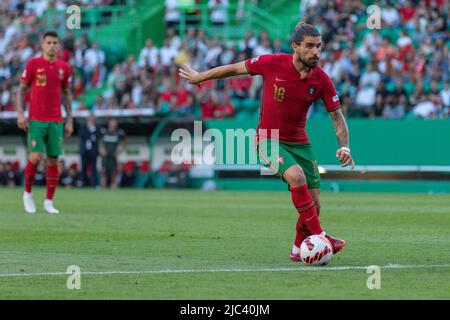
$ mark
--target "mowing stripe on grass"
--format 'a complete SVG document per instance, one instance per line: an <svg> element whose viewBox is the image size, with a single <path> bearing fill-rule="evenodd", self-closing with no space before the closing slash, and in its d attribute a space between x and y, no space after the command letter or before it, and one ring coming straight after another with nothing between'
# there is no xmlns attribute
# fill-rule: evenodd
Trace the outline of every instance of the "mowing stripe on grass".
<svg viewBox="0 0 450 320"><path fill-rule="evenodd" d="M80 272L80 275L119 275L137 274L163 274L186 273L218 273L241 272L280 272L303 271L331 271L354 270L365 270L370 266L341 266L333 267L327 266L323 267L301 266L303 267L289 268L272 268L238 269L171 269L153 270L131 271L84 271ZM378 266L382 269L416 269L439 268L449 268L450 272L450 264L434 265L408 265L391 264L383 266ZM41 273L0 273L0 277L22 277L45 276L65 276L70 275L70 273L62 272L43 272Z"/></svg>

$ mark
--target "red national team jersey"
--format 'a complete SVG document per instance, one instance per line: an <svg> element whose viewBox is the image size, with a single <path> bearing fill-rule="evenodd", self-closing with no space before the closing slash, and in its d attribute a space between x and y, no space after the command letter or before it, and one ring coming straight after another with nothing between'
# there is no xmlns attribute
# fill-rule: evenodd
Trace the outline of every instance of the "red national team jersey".
<svg viewBox="0 0 450 320"><path fill-rule="evenodd" d="M267 129L267 137L271 137L271 129L279 129L279 140L286 142L297 143L309 142L305 129L308 110L312 103L321 98L328 112L336 110L340 108L339 100L333 84L331 80L325 72L318 66L312 69L304 79L300 79L300 75L293 64L293 55L287 54L274 54L272 55L262 55L245 61L248 72L252 75L262 75L264 80L263 89L263 93L260 106L260 116L258 129ZM260 140L265 138L264 132L258 131Z"/></svg>
<svg viewBox="0 0 450 320"><path fill-rule="evenodd" d="M63 122L61 111L61 107L62 87L66 88L70 86L71 78L71 68L69 64L61 60L57 59L52 63L46 60L42 56L40 57L31 59L26 65L24 70L20 78L22 82L31 87L29 118L31 120L58 122Z"/></svg>

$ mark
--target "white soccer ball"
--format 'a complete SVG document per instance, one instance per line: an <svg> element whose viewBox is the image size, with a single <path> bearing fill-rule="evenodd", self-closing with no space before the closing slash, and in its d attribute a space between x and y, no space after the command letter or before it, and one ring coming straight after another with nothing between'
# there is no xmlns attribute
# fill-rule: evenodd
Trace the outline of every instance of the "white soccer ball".
<svg viewBox="0 0 450 320"><path fill-rule="evenodd" d="M323 236L319 235L311 235L304 239L301 245L300 250L300 255L302 260L305 264L312 265L325 265L329 263L333 256L332 246L329 240Z"/></svg>

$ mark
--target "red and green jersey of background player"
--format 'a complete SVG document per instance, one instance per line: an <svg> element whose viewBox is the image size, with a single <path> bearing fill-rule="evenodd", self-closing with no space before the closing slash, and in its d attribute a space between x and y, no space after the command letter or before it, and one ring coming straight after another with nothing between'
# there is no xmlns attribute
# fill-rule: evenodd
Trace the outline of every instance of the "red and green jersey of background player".
<svg viewBox="0 0 450 320"><path fill-rule="evenodd" d="M67 88L71 85L72 72L69 64L61 60L57 59L53 62L48 61L42 56L30 60L26 65L24 70L20 78L22 82L31 87L29 115L29 120L34 120L50 122L63 122L61 111L61 106L62 88Z"/></svg>
<svg viewBox="0 0 450 320"><path fill-rule="evenodd" d="M20 79L23 83L31 88L30 93L29 113L28 117L30 121L39 121L47 123L64 123L61 111L62 89L70 87L71 81L71 66L64 61L56 59L52 63L42 56L32 59L27 63L21 75ZM46 169L47 191L46 200L44 203L44 209L47 201L52 201L58 182L58 169L56 164L48 164ZM37 164L33 163L29 160L25 168L25 183L24 204L29 202L31 198L31 193L37 169ZM34 213L36 208L26 208L27 212ZM52 213L59 213L51 204ZM28 135L30 136L31 126Z"/></svg>
<svg viewBox="0 0 450 320"><path fill-rule="evenodd" d="M279 140L292 143L302 143L309 142L305 129L308 110L312 103L321 98L328 112L334 111L340 108L339 99L332 82L328 75L319 67L312 68L304 79L301 78L292 61L292 55L288 54L274 54L272 55L263 55L245 61L246 67L250 75L262 75L264 79L263 92L261 101L260 114L258 129L267 129L267 137L270 137L271 129L279 129ZM266 138L260 135L266 131L256 131L260 133L259 140Z"/></svg>

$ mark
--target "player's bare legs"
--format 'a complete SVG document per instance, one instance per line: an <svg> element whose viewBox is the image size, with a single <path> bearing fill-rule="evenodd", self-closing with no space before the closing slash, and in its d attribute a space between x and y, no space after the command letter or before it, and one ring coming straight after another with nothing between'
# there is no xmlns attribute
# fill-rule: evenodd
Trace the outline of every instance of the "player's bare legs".
<svg viewBox="0 0 450 320"><path fill-rule="evenodd" d="M42 154L38 152L30 152L29 155L27 164L25 168L25 188L23 196L23 201L24 207L26 212L31 214L36 212L36 209L32 193L32 187L34 183L38 164L41 159Z"/></svg>
<svg viewBox="0 0 450 320"><path fill-rule="evenodd" d="M290 189L293 203L299 214L296 226L296 237L291 252L290 258L294 261L300 261L300 246L303 240L308 236L312 234L322 234L328 238L333 246L333 253L337 253L339 251L345 246L345 241L328 236L323 230L319 221L317 207L320 211L320 190L316 188L308 190L306 177L302 168L298 165L294 165L287 169L284 173L283 177L288 184Z"/></svg>
<svg viewBox="0 0 450 320"><path fill-rule="evenodd" d="M46 177L47 190L46 191L46 198L44 202L44 210L49 213L58 214L59 210L55 209L53 205L53 199L57 185L58 185L59 178L58 165L57 167L58 162L58 158L49 156L47 160Z"/></svg>

